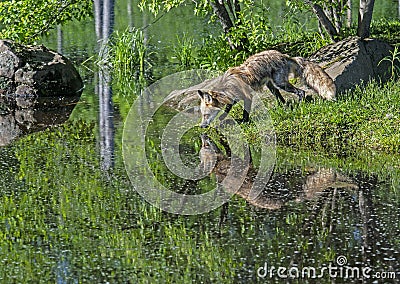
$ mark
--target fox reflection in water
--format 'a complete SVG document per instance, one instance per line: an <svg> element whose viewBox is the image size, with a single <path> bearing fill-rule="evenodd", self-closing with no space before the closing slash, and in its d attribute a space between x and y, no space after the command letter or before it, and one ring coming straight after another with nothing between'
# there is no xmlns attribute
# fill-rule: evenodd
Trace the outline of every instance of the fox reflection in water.
<svg viewBox="0 0 400 284"><path fill-rule="evenodd" d="M266 184L264 190L254 198L250 198L250 194L257 175L257 170L250 161L246 177L240 188L235 194L243 198L250 204L256 207L274 210L280 208L286 203L293 200L300 202L304 200L309 200L320 197L324 192L339 188L348 189L358 189L358 185L348 177L341 174L331 168L326 168L310 169L306 175L295 171L283 174L278 173L274 173L271 177L270 181ZM214 174L218 183L221 183L227 177L231 163L231 155L229 147L221 140L223 146L226 153L225 155L212 140L206 135L201 135L202 145L199 155L201 160L200 167L204 174ZM231 188L224 188L229 192Z"/></svg>

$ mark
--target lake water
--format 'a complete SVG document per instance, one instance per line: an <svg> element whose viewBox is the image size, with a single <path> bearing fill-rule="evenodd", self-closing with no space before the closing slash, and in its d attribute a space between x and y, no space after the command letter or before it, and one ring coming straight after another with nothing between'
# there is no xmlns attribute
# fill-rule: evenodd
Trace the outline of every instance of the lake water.
<svg viewBox="0 0 400 284"><path fill-rule="evenodd" d="M162 80L136 101L133 108L129 97L114 90L112 108L107 110L99 93L99 76L84 65L78 68L85 80L86 87L79 101L62 101L49 107L41 102L31 101L17 105L1 101L0 194L0 282L7 283L398 283L400 278L400 191L400 157L368 150L351 153L328 153L321 151L275 146L269 128L260 130L260 137L270 137L259 145L241 146L242 140L221 127L217 130L203 130L189 125L200 120L189 111L171 123L177 112L164 108L157 109L154 94L167 94L177 86L184 87L191 83L184 80L185 73ZM148 28L148 36L169 57L168 48L175 39L175 35L193 32L199 36L216 32L217 27L192 17L191 6L164 16ZM96 53L96 38L82 35L93 34L93 23L89 22L83 26L72 25L64 29L63 52L79 63ZM126 14L126 3L118 0L116 28L124 29L128 20L138 27L154 21L134 9L130 19ZM227 192L216 185L226 180L237 187L220 205L212 203ZM203 203L191 203L189 195L209 194ZM260 169L269 180L260 191L254 185L263 181L258 174ZM155 115L148 120L148 128L142 128L141 119L153 111ZM49 46L56 48L56 36L46 39ZM230 162L234 157L239 168L232 172ZM161 196L166 203L153 203ZM160 65L158 74L168 74ZM235 125L234 131L240 134L240 126ZM199 214L184 208L195 208ZM177 199L168 190L180 195ZM153 186L158 190L149 193Z"/></svg>

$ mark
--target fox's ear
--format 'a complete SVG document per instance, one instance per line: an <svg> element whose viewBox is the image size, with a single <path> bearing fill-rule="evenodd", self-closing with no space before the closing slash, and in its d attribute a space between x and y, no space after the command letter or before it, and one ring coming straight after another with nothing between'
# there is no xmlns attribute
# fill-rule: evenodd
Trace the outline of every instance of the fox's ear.
<svg viewBox="0 0 400 284"><path fill-rule="evenodd" d="M201 90L197 90L197 95L198 93L199 98L203 100L204 98L204 94Z"/></svg>
<svg viewBox="0 0 400 284"><path fill-rule="evenodd" d="M202 92L201 90L198 90L198 95L202 101L203 101L207 104L212 104L212 99L213 101L212 95L211 97L210 93L206 92Z"/></svg>

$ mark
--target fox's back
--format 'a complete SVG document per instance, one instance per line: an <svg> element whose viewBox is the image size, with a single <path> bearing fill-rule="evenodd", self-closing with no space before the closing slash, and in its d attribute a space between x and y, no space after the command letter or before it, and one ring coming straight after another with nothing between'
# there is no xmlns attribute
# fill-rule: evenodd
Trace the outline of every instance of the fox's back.
<svg viewBox="0 0 400 284"><path fill-rule="evenodd" d="M276 50L266 50L251 56L240 65L245 68L254 69L262 67L265 69L274 69L278 68L287 63L289 56L280 52Z"/></svg>
<svg viewBox="0 0 400 284"><path fill-rule="evenodd" d="M229 74L241 76L244 81L245 81L256 89L261 85L267 80L272 78L274 72L280 72L284 75L288 75L291 70L292 66L292 61L290 57L275 50L267 50L262 52L255 54L251 56L238 67L234 67L228 70Z"/></svg>

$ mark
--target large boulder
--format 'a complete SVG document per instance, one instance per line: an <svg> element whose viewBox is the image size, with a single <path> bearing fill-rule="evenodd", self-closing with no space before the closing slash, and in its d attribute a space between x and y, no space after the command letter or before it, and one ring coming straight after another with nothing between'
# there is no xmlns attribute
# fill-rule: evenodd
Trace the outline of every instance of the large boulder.
<svg viewBox="0 0 400 284"><path fill-rule="evenodd" d="M72 64L66 57L43 46L26 46L18 44L8 40L0 40L0 95L15 96L33 95L38 97L69 96L79 96L83 88L83 83L79 74Z"/></svg>
<svg viewBox="0 0 400 284"><path fill-rule="evenodd" d="M382 59L391 57L391 52L394 48L387 43L376 39L361 39L357 37L351 37L324 47L310 57L310 60L316 62L325 69L325 70L334 80L339 93L353 88L360 83L366 83L372 79L376 79L382 82L387 81L392 75L390 71L391 62Z"/></svg>

